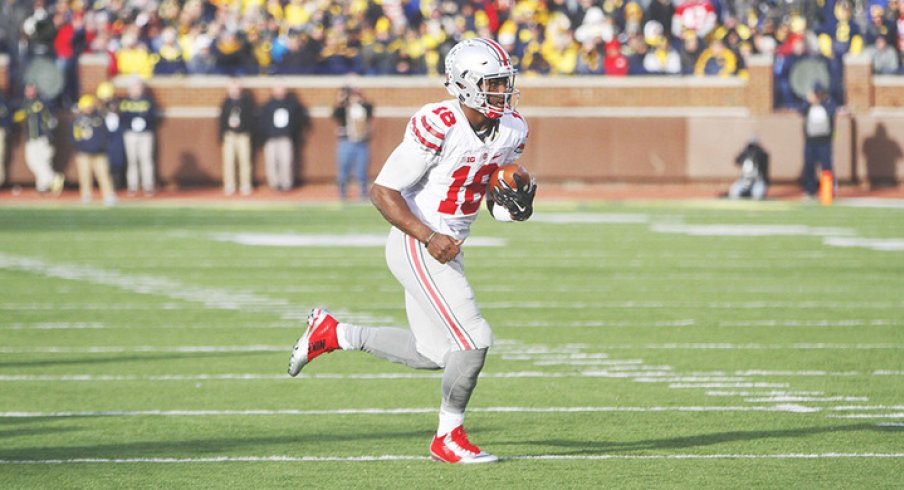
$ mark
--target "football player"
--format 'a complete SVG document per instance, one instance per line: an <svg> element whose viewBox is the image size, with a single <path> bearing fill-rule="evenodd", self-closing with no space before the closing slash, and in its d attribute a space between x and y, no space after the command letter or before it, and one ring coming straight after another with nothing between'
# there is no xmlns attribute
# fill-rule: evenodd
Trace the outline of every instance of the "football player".
<svg viewBox="0 0 904 490"><path fill-rule="evenodd" d="M387 159L372 188L371 201L392 226L386 247L386 257L390 270L404 288L409 328L376 328L341 323L326 310L315 308L311 313L306 331L293 348L288 374L295 376L310 361L331 350L361 350L385 359L419 369L444 369L438 429L430 447L432 458L450 463L481 463L497 461L497 457L469 442L463 426L465 410L493 340L490 326L482 316L464 271L461 250L487 190L488 179L496 167L516 161L521 156L529 130L525 121L515 110L519 93L514 86L516 72L507 53L494 40L470 39L458 43L449 53L445 61L446 87L454 99L424 105L409 121L402 141ZM501 185L491 189L486 203L493 216L500 221L523 221L530 217L537 183L532 179L514 186Z"/></svg>

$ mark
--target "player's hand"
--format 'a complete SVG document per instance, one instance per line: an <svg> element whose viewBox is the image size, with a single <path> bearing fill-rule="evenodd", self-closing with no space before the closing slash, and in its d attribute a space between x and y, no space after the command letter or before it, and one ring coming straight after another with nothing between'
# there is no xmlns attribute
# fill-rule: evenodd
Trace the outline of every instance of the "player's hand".
<svg viewBox="0 0 904 490"><path fill-rule="evenodd" d="M513 188L504 180L500 178L498 186L491 189L493 202L506 208L514 220L519 221L525 221L531 216L533 211L532 206L537 187L536 180L532 178L528 186L517 173L513 177L518 187Z"/></svg>
<svg viewBox="0 0 904 490"><path fill-rule="evenodd" d="M427 248L428 252L438 261L444 264L454 259L460 251L462 240L457 240L447 235L437 233L429 241Z"/></svg>

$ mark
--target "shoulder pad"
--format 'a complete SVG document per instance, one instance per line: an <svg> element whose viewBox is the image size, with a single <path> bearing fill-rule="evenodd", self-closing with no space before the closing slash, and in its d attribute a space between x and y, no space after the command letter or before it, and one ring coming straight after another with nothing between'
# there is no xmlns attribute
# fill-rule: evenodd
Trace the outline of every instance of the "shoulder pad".
<svg viewBox="0 0 904 490"><path fill-rule="evenodd" d="M528 125L525 119L522 115L516 111L511 113L509 118L507 118L508 123L515 129L518 131L524 132L526 134L528 131Z"/></svg>
<svg viewBox="0 0 904 490"><path fill-rule="evenodd" d="M439 153L445 140L446 134L456 121L454 113L443 104L428 104L415 113L408 124L408 131L414 140L422 149L434 153Z"/></svg>

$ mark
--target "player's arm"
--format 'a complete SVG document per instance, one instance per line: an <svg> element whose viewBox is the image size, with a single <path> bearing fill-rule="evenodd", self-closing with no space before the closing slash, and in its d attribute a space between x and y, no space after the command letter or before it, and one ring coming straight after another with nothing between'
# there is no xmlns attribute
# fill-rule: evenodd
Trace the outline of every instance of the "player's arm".
<svg viewBox="0 0 904 490"><path fill-rule="evenodd" d="M389 223L423 243L427 242L431 237L433 230L417 218L411 210L399 190L376 183L372 187L370 193L371 201Z"/></svg>
<svg viewBox="0 0 904 490"><path fill-rule="evenodd" d="M411 145L404 142L392 152L370 191L371 201L389 223L424 244L432 257L445 264L459 253L461 242L447 235L437 233L424 223L413 213L402 195L401 191L417 183L427 171L428 163L419 150Z"/></svg>

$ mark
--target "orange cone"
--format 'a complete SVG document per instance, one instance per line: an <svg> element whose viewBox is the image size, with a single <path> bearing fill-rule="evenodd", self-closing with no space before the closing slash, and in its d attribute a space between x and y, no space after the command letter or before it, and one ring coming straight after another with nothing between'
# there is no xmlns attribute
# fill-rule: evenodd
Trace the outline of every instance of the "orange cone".
<svg viewBox="0 0 904 490"><path fill-rule="evenodd" d="M834 182L832 170L823 170L821 173L819 195L820 202L824 205L827 206L832 204L834 192Z"/></svg>

